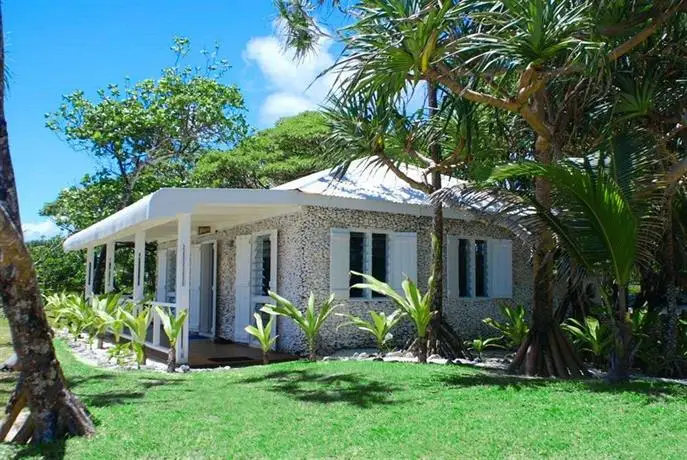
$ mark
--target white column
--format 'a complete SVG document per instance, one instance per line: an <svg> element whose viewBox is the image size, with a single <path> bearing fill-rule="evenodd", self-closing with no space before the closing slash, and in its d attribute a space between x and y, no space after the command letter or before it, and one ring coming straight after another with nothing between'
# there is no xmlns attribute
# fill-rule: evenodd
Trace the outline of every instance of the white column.
<svg viewBox="0 0 687 460"><path fill-rule="evenodd" d="M115 256L115 241L108 241L106 245L106 257L105 276L105 280L104 291L107 293L112 292L114 289Z"/></svg>
<svg viewBox="0 0 687 460"><path fill-rule="evenodd" d="M158 251L157 256L156 279L156 300L159 302L166 302L166 281L167 269L166 265L167 259L167 249L163 249ZM159 347L161 338L160 329L161 321L159 316L154 310L153 315L153 344Z"/></svg>
<svg viewBox="0 0 687 460"><path fill-rule="evenodd" d="M93 247L88 247L87 249L85 266L86 264L85 295L87 298L92 296L93 292L93 279L95 263L94 256L95 256L95 252Z"/></svg>
<svg viewBox="0 0 687 460"><path fill-rule="evenodd" d="M146 242L145 237L145 231L138 231L135 235L134 264L134 276L133 299L136 303L144 299L145 273L145 246Z"/></svg>
<svg viewBox="0 0 687 460"><path fill-rule="evenodd" d="M184 310L188 310L190 303L190 280L191 246L191 214L178 214L177 248L176 255L177 259L176 274L176 306L177 314L179 314ZM184 326L177 344L177 360L180 364L188 362L189 346L188 327L189 319L187 314Z"/></svg>

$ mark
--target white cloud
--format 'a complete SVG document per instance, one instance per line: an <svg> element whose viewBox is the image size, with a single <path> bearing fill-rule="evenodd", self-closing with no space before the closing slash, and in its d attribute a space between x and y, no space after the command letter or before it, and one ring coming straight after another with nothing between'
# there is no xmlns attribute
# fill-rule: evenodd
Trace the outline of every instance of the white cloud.
<svg viewBox="0 0 687 460"><path fill-rule="evenodd" d="M27 241L38 240L44 238L50 238L60 234L60 230L52 220L47 220L40 222L33 222L23 223L22 228L25 240Z"/></svg>
<svg viewBox="0 0 687 460"><path fill-rule="evenodd" d="M313 52L301 59L295 58L292 50L285 50L278 36L278 29L276 25L273 35L251 38L246 46L243 55L247 61L256 64L268 83L268 93L260 108L260 122L266 125L274 123L278 118L296 114L306 110L313 109L323 102L333 84L336 77L332 74L326 75L318 79L318 75L334 63L335 59L330 50L333 43L331 39L321 39Z"/></svg>

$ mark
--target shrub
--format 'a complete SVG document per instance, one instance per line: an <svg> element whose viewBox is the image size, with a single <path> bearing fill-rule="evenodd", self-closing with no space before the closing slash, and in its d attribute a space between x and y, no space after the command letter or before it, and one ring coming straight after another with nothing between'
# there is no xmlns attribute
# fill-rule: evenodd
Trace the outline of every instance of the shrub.
<svg viewBox="0 0 687 460"><path fill-rule="evenodd" d="M476 353L479 360L482 361L482 354L486 349L491 348L502 348L504 347L497 342L502 341L503 337L493 337L485 339L480 337L474 339L470 341L465 341L464 343L468 348L472 350Z"/></svg>
<svg viewBox="0 0 687 460"><path fill-rule="evenodd" d="M401 310L397 309L388 316L383 312L379 312L369 311L372 321L366 321L356 316L348 314L337 314L337 315L348 318L348 322L339 327L350 325L357 327L358 329L372 334L376 342L377 347L381 353L385 352L387 344L393 337L390 331L406 314Z"/></svg>
<svg viewBox="0 0 687 460"><path fill-rule="evenodd" d="M570 317L561 325L562 329L569 333L573 341L581 351L586 352L592 356L595 363L600 364L605 362L613 346L613 332L608 326L592 316L585 316L583 323Z"/></svg>
<svg viewBox="0 0 687 460"><path fill-rule="evenodd" d="M90 301L91 311L91 317L88 329L89 337L89 344L96 338L98 348L102 348L104 335L109 328L116 329L122 321L120 319L120 303L121 295L116 293L112 293L100 296L93 296ZM121 328L115 337L117 342L121 333Z"/></svg>
<svg viewBox="0 0 687 460"><path fill-rule="evenodd" d="M529 328L526 311L524 305L519 305L512 307L506 304L500 304L499 308L505 320L501 322L491 318L487 318L483 319L483 323L500 331L506 339L508 348L513 349L517 349L528 334Z"/></svg>
<svg viewBox="0 0 687 460"><path fill-rule="evenodd" d="M316 349L318 333L324 323L338 305L334 305L334 294L330 295L328 299L321 305L317 312L315 310L315 298L313 293L311 292L305 313L302 312L286 299L269 290L269 296L274 299L276 304L271 304L263 306L261 311L274 315L281 315L289 318L294 321L305 334L308 344L308 354L310 361L316 361Z"/></svg>
<svg viewBox="0 0 687 460"><path fill-rule="evenodd" d="M380 281L369 275L355 272L350 272L361 277L367 282L357 284L352 287L356 288L367 289L385 296L392 300L412 321L415 327L419 346L418 360L423 363L426 362L427 356L426 337L429 326L434 314L431 303L431 296L429 291L424 295L421 294L415 283L407 278L402 282L403 296L386 283ZM430 279L429 285L432 286L432 280Z"/></svg>
<svg viewBox="0 0 687 460"><path fill-rule="evenodd" d="M279 336L272 336L272 329L276 315L270 315L270 319L265 327L263 324L262 316L258 313L254 313L256 326L249 325L244 328L247 333L255 337L258 341L261 347L262 353L263 364L268 364L269 360L268 353L276 341Z"/></svg>
<svg viewBox="0 0 687 460"><path fill-rule="evenodd" d="M131 345L136 356L137 367L139 367L146 362L145 348L145 344L148 328L152 319L152 315L151 308L146 305L142 305L138 313L135 315L125 309L121 309L121 313L123 317L124 324L129 328L131 335Z"/></svg>
<svg viewBox="0 0 687 460"><path fill-rule="evenodd" d="M188 312L185 308L175 315L158 306L155 306L155 310L160 317L164 332L168 339L170 348L168 352L167 371L170 372L174 372L176 368L176 346L180 335L183 329Z"/></svg>
<svg viewBox="0 0 687 460"><path fill-rule="evenodd" d="M74 294L56 294L46 297L46 303L54 322L57 326L66 327L72 337L76 340L92 325L93 317L93 311L88 301L80 295Z"/></svg>

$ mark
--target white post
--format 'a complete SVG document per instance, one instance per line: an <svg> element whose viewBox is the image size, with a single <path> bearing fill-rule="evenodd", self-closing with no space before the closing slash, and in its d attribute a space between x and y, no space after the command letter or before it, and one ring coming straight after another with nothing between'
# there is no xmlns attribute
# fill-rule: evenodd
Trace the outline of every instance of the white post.
<svg viewBox="0 0 687 460"><path fill-rule="evenodd" d="M176 290L176 313L179 314L184 310L188 310L190 303L190 280L191 246L191 214L178 214L177 250L176 255L177 259ZM189 332L188 328L189 320L187 315L185 323L177 343L177 360L180 364L188 362L189 348Z"/></svg>
<svg viewBox="0 0 687 460"><path fill-rule="evenodd" d="M88 298L93 295L93 278L95 263L94 258L95 252L93 247L88 247L86 255L86 268L85 291L85 297Z"/></svg>
<svg viewBox="0 0 687 460"><path fill-rule="evenodd" d="M157 256L156 293L156 300L159 302L166 302L166 279L167 269L166 265L167 259L167 252L164 248L163 250L158 250ZM153 312L153 344L159 347L161 338L160 329L161 321L159 315L155 312Z"/></svg>
<svg viewBox="0 0 687 460"><path fill-rule="evenodd" d="M115 241L108 241L106 245L106 255L105 278L105 286L104 291L107 293L112 292L114 289L115 258Z"/></svg>
<svg viewBox="0 0 687 460"><path fill-rule="evenodd" d="M135 237L134 266L134 276L133 299L136 303L144 300L145 272L145 246L146 242L145 237L145 230L136 232Z"/></svg>

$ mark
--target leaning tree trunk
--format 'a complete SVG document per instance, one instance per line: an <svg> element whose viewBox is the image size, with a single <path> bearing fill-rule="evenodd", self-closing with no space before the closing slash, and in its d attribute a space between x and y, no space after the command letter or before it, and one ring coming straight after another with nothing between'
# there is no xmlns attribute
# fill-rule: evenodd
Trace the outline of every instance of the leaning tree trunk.
<svg viewBox="0 0 687 460"><path fill-rule="evenodd" d="M535 376L547 376L566 378L583 376L587 374L584 364L554 318L553 309L553 256L555 244L552 232L547 228L543 228L536 236L533 261L533 273L534 283L532 319L529 333L521 344L509 369L512 372ZM535 196L538 202L547 209L552 206L551 185L549 181L542 178L535 178ZM550 164L552 160L552 150L547 139L538 136L535 147L535 159L541 163Z"/></svg>
<svg viewBox="0 0 687 460"><path fill-rule="evenodd" d="M0 296L5 314L9 323L14 349L17 355L21 373L14 391L8 402L5 419L0 427L0 441L5 440L22 408L29 406L30 415L14 437L13 441L41 443L57 440L69 434L88 435L94 433L94 426L84 406L68 389L52 343L52 333L44 311L30 254L23 242L14 174L9 149L7 127L4 112L4 72L0 72ZM0 69L5 69L2 14L0 9Z"/></svg>

